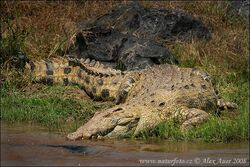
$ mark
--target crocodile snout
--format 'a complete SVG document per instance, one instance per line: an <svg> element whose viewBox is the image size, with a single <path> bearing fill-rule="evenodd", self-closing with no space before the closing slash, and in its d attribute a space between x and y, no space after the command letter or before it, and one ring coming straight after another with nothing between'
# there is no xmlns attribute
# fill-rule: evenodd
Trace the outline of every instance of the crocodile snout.
<svg viewBox="0 0 250 167"><path fill-rule="evenodd" d="M123 137L128 135L134 132L139 120L139 117L134 114L133 114L127 110L123 107L116 106L116 107L97 113L85 124L79 128L78 128L76 132L68 134L67 138L70 140L77 140L82 138L86 139L97 138L101 138L105 137L108 138L119 137Z"/></svg>

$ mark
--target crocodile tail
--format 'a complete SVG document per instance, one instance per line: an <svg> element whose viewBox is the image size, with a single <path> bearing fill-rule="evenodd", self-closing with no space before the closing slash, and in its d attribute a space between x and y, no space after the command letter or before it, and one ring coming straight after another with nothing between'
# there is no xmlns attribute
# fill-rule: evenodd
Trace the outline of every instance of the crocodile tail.
<svg viewBox="0 0 250 167"><path fill-rule="evenodd" d="M98 78L99 77L110 77L125 74L120 71L121 70L117 70L107 67L106 67L98 61L88 59L77 59L66 55L65 57L61 57L42 60L38 61L39 60L30 61L30 63L26 63L26 70L31 76L33 81L38 82L42 82L48 84L54 84L52 83L67 85L71 83L79 84L81 85L82 84L81 79L81 72L85 72L86 75Z"/></svg>
<svg viewBox="0 0 250 167"><path fill-rule="evenodd" d="M42 60L38 61L39 60L30 61L30 63L26 63L25 70L31 77L33 82L40 82L48 84L55 84L53 83L66 85L72 82L76 82L77 78L77 72L80 68L76 66L70 66L69 61L65 58L59 57L61 58L54 58Z"/></svg>
<svg viewBox="0 0 250 167"><path fill-rule="evenodd" d="M79 86L84 89L89 96L93 98L105 100L113 100L118 98L117 103L122 103L126 99L128 92L133 85L134 81L126 77L127 72L124 73L118 70L113 69L105 66L99 62L94 60L86 59L78 59L68 56L63 57L55 58L37 61L33 61L26 65L26 71L30 74L33 81L37 82L41 82L47 84L58 84L63 85L74 84Z"/></svg>

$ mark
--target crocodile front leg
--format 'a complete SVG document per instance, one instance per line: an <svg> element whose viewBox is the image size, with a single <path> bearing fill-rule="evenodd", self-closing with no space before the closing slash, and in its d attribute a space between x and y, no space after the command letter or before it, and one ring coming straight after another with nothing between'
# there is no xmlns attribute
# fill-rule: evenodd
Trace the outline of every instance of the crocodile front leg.
<svg viewBox="0 0 250 167"><path fill-rule="evenodd" d="M181 131L184 132L193 128L194 128L207 121L210 115L210 114L200 109L192 108L183 108L174 114L174 120L176 120L181 123Z"/></svg>

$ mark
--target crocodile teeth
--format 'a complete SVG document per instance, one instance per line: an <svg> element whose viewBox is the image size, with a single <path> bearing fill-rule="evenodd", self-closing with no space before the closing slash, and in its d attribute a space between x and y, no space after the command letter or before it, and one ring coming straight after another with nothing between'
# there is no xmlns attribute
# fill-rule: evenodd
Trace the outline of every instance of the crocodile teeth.
<svg viewBox="0 0 250 167"><path fill-rule="evenodd" d="M90 59L88 58L87 58L84 63L86 64L90 63Z"/></svg>

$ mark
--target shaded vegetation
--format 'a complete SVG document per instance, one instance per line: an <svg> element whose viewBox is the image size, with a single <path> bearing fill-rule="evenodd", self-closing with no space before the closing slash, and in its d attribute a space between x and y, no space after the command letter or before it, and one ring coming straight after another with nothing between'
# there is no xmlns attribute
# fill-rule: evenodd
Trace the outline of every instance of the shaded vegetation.
<svg viewBox="0 0 250 167"><path fill-rule="evenodd" d="M71 42L76 29L76 23L90 18L96 16L110 12L112 7L120 1L68 1L64 2L28 1L1 1L1 15L0 58L1 120L11 122L23 122L38 123L50 128L72 131L92 116L95 112L112 105L109 103L101 103L88 100L83 94L79 93L79 89L75 87L66 87L38 85L30 82L29 76L24 76L20 70L12 67L18 58L24 54L29 58L38 59L63 55ZM141 133L138 137L145 138L155 136L160 138L178 140L189 140L200 139L209 142L228 142L234 140L249 140L249 79L248 81L249 71L248 63L249 57L249 31L243 19L239 17L230 17L227 15L228 5L227 1L216 2L210 1L199 1L190 3L186 1L161 1L157 2L151 1L143 1L142 4L148 8L172 8L185 11L200 18L209 27L212 32L212 38L209 42L194 40L190 43L177 42L173 44L168 43L164 44L177 56L181 66L186 67L195 67L203 69L209 72L215 80L216 86L220 96L227 100L235 102L239 105L238 109L232 112L223 112L220 117L213 116L209 121L200 127L185 134L181 133L178 125L173 122L162 123L153 130Z"/></svg>

